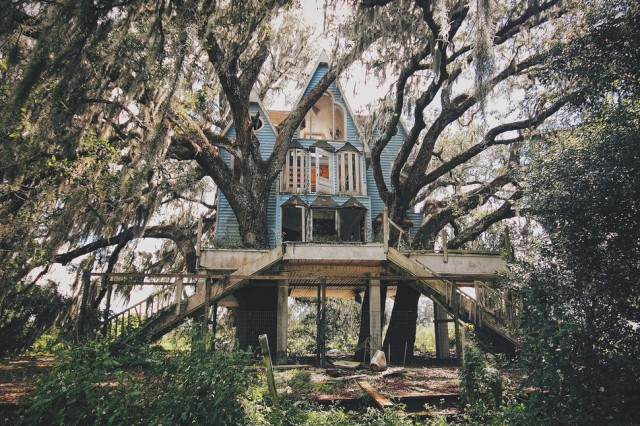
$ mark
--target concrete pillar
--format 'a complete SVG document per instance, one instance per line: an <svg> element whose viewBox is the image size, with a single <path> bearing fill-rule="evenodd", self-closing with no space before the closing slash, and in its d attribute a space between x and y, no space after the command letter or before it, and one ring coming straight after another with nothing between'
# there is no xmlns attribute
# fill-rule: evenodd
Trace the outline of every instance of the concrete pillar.
<svg viewBox="0 0 640 426"><path fill-rule="evenodd" d="M382 311L380 280L376 279L369 279L369 312L370 334L370 356L374 355L376 351L381 349L382 342L381 309Z"/></svg>
<svg viewBox="0 0 640 426"><path fill-rule="evenodd" d="M441 306L434 302L434 314L435 332L436 354L436 359L450 359L448 329L449 320L446 311Z"/></svg>
<svg viewBox="0 0 640 426"><path fill-rule="evenodd" d="M289 288L288 281L278 281L277 319L276 334L277 338L276 343L276 359L277 363L286 362L287 357L288 329L288 302Z"/></svg>

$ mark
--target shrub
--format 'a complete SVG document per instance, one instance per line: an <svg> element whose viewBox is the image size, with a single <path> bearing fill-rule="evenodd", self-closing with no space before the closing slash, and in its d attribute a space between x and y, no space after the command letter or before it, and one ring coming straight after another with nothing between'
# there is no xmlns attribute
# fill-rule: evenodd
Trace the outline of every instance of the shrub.
<svg viewBox="0 0 640 426"><path fill-rule="evenodd" d="M146 348L134 348L125 355L111 356L105 346L99 343L91 342L66 351L48 376L43 378L29 397L21 415L21 424L49 424L53 425L118 424L244 424L243 396L256 380L255 370L244 368L250 362L246 353L206 352L202 350L194 350L173 356Z"/></svg>
<svg viewBox="0 0 640 426"><path fill-rule="evenodd" d="M465 348L464 359L460 372L461 378L460 385L462 389L461 402L467 419L474 423L479 422L488 423L499 411L502 405L506 379L500 373L493 360L470 341Z"/></svg>

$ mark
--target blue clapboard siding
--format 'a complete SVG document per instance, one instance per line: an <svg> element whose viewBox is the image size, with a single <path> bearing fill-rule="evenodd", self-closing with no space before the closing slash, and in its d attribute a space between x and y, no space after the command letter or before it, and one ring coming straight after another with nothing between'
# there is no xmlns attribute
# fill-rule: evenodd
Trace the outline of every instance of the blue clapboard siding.
<svg viewBox="0 0 640 426"><path fill-rule="evenodd" d="M226 241L240 241L240 236L238 222L232 209L223 193L219 195L216 230L216 240ZM276 133L266 118L267 114L258 103L250 103L250 112L252 115L259 111L264 126L255 133L260 141L260 153L265 160L272 153L276 140ZM275 194L276 188L274 184L269 201L268 227L270 235L270 243L275 242L275 235L271 230L275 228L276 219L274 211L275 205ZM226 164L231 165L231 160L232 156L225 150L221 150L221 155ZM232 125L226 133L226 136L233 138L236 136L235 127Z"/></svg>

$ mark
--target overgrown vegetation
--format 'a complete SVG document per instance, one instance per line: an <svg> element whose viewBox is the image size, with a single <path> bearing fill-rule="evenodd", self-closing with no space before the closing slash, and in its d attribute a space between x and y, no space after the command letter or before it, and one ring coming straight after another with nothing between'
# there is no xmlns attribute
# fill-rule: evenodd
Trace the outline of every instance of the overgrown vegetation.
<svg viewBox="0 0 640 426"><path fill-rule="evenodd" d="M168 355L164 352L143 347L136 347L116 355L111 354L106 346L96 341L62 351L51 373L39 381L38 385L28 398L20 420L21 424L79 425L84 424L217 424L241 424L244 417L243 398L249 398L247 391L257 383L257 373L245 352L217 352L209 353L195 347L189 352Z"/></svg>
<svg viewBox="0 0 640 426"><path fill-rule="evenodd" d="M16 424L79 425L91 424L122 425L172 424L233 425L410 425L414 422L405 416L400 409L380 411L364 404L360 410L351 412L333 407L322 407L310 401L291 397L282 391L280 398L280 410L273 409L267 390L263 370L247 352L205 351L200 338L196 337L188 351L170 353L144 345L130 347L119 353L113 355L103 343L91 342L62 350L53 369L39 380L35 389L24 402ZM312 382L309 372L300 371L293 374L288 383L291 387L317 391L330 390L330 385Z"/></svg>

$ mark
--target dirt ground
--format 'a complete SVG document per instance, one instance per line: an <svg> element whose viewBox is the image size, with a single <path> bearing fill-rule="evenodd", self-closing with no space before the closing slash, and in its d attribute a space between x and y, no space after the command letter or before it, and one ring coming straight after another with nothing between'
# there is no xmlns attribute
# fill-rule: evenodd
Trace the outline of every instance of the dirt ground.
<svg viewBox="0 0 640 426"><path fill-rule="evenodd" d="M55 360L53 357L35 356L19 356L21 357L4 358L0 359L0 406L7 406L16 405L33 387L39 376L49 371Z"/></svg>
<svg viewBox="0 0 640 426"><path fill-rule="evenodd" d="M369 382L381 395L393 400L417 398L421 401L442 398L456 397L459 393L458 366L436 366L414 366L403 368L393 368L384 372L376 372L361 368L353 370L333 367L325 368L303 368L276 371L275 376L279 392L284 392L295 398L311 399L321 403L329 403L356 400L367 394L356 382L362 380ZM38 377L49 371L55 361L54 357L31 356L0 359L0 418L0 423L6 414L15 412L21 399L33 389Z"/></svg>
<svg viewBox="0 0 640 426"><path fill-rule="evenodd" d="M285 392L293 396L299 396L318 400L345 399L357 398L363 395L363 390L356 382L362 380L369 382L380 393L388 398L399 398L417 396L433 397L455 395L459 394L459 388L458 367L450 367L434 366L432 367L408 367L400 369L395 368L389 371L398 371L394 374L387 375L383 372L374 372L367 369L352 370L331 368L325 369L316 368L281 371L276 372L276 380ZM296 387L301 384L290 379L302 371L306 371L310 374L309 383Z"/></svg>

